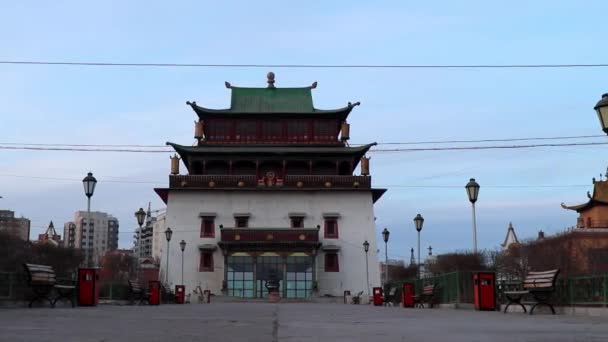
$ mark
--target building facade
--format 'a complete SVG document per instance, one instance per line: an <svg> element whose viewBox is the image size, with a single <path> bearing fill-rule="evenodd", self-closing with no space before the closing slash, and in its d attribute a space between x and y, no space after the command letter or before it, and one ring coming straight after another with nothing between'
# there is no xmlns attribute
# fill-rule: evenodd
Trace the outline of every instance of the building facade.
<svg viewBox="0 0 608 342"><path fill-rule="evenodd" d="M146 220L144 225L140 229L139 227L135 229L134 241L134 253L140 260L153 259L153 250L154 228L155 223L157 218L152 216L152 212L149 203L148 209L146 215Z"/></svg>
<svg viewBox="0 0 608 342"><path fill-rule="evenodd" d="M0 231L4 231L9 232L14 235L22 239L27 241L29 240L31 223L29 219L23 217L19 218L15 217L15 212L8 210L0 210Z"/></svg>
<svg viewBox="0 0 608 342"><path fill-rule="evenodd" d="M55 230L53 222L51 221L45 233L41 234L38 235L38 242L41 243L48 243L56 246L60 246L62 244L61 237Z"/></svg>
<svg viewBox="0 0 608 342"><path fill-rule="evenodd" d="M357 103L334 110L320 110L313 107L312 91L317 85L299 88L275 88L273 74L269 72L267 88L243 88L225 84L231 91L231 106L227 109L213 110L188 102L200 120L195 125L196 147L168 143L177 151L188 173L180 176L178 158L173 156L169 187L155 190L167 205L166 224L174 233L168 248L161 255L161 281L167 277L171 285L180 284L182 252L178 244L182 239L187 242L183 254L184 284L190 292L198 286L215 294L250 298L266 296L269 285L277 286L282 297L303 298L326 295L342 296L344 289L355 293L380 284L379 268L369 267L369 285L366 280L365 257L375 266L377 248L373 206L386 190L372 188L368 160L364 155L373 144L354 147L348 146L349 127L345 120ZM352 175L360 161L362 176ZM367 240L370 244L369 253L365 253L362 243ZM168 252L169 270L164 262Z"/></svg>
<svg viewBox="0 0 608 342"><path fill-rule="evenodd" d="M167 243L164 233L167 227L166 222L166 216L164 212L156 217L156 220L153 225L152 235L152 258L155 262L159 262L161 259L162 252L165 247Z"/></svg>
<svg viewBox="0 0 608 342"><path fill-rule="evenodd" d="M116 250L118 247L119 225L118 219L104 212L90 212L90 224L87 224L87 211L77 211L74 217L74 221L68 222L64 224L64 240L67 241L66 246L75 248L79 248L84 251L85 259L90 261L94 265L99 265L102 257L108 251Z"/></svg>

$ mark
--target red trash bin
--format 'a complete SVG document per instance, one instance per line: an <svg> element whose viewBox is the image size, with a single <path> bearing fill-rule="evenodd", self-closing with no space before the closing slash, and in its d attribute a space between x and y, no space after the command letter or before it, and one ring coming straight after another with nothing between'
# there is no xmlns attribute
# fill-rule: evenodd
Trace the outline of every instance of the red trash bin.
<svg viewBox="0 0 608 342"><path fill-rule="evenodd" d="M159 305L160 303L161 298L160 285L160 281L156 281L150 280L149 283L148 289L149 293L149 304L152 305Z"/></svg>
<svg viewBox="0 0 608 342"><path fill-rule="evenodd" d="M185 286L183 285L176 285L175 288L175 303L178 304L184 304L185 300Z"/></svg>
<svg viewBox="0 0 608 342"><path fill-rule="evenodd" d="M403 307L414 307L414 302L415 288L413 283L403 283L402 290L402 299Z"/></svg>
<svg viewBox="0 0 608 342"><path fill-rule="evenodd" d="M373 302L375 306L382 306L383 304L383 289L380 287L374 287L373 290Z"/></svg>
<svg viewBox="0 0 608 342"><path fill-rule="evenodd" d="M99 299L99 287L100 287L98 283L99 277L97 268L78 268L78 278L77 282L78 294L78 306L97 306Z"/></svg>
<svg viewBox="0 0 608 342"><path fill-rule="evenodd" d="M495 279L495 273L491 272L478 272L473 274L474 290L474 305L476 310L481 310L492 311L496 310L496 302Z"/></svg>

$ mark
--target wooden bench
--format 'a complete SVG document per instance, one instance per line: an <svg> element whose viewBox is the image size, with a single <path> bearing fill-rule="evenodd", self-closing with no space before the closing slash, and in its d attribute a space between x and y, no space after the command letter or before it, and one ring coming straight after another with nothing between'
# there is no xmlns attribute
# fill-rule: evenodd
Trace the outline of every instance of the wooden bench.
<svg viewBox="0 0 608 342"><path fill-rule="evenodd" d="M415 307L424 308L424 302L428 303L430 309L431 308L433 307L433 301L435 294L436 286L437 288L436 284L430 284L432 285L427 285L423 287L423 291L419 294L414 296L414 305Z"/></svg>
<svg viewBox="0 0 608 342"><path fill-rule="evenodd" d="M145 302L149 303L149 299L150 295L148 290L142 288L138 281L134 280L130 280L128 281L130 293L130 298L131 304L135 304L137 301L137 304L141 304Z"/></svg>
<svg viewBox="0 0 608 342"><path fill-rule="evenodd" d="M504 293L509 302L505 305L504 313L506 313L508 308L511 304L516 304L520 305L525 313L527 312L526 307L521 302L524 297L528 294L531 294L536 302L530 309L530 314L532 314L535 308L540 305L545 305L549 307L554 315L555 311L552 304L548 302L555 289L555 283L560 269L554 269L554 270L535 272L529 272L522 283L523 289L522 291L506 291Z"/></svg>
<svg viewBox="0 0 608 342"><path fill-rule="evenodd" d="M391 287L388 292L384 297L384 301L383 302L384 306L394 306L395 303L398 302L398 298L396 296L397 288L395 287Z"/></svg>
<svg viewBox="0 0 608 342"><path fill-rule="evenodd" d="M32 264L25 263L24 267L26 271L29 285L32 289L34 296L27 306L31 308L34 302L41 299L45 299L49 301L51 307L55 307L57 301L62 298L68 299L74 308L75 302L73 298L75 293L76 286L72 285L63 285L57 284L57 280L55 272L51 266ZM52 295L54 290L58 295L53 299Z"/></svg>

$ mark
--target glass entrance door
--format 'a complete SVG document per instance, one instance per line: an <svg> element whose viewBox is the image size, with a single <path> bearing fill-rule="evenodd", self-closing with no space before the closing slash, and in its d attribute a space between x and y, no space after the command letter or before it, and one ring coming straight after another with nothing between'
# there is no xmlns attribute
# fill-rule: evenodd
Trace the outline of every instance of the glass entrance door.
<svg viewBox="0 0 608 342"><path fill-rule="evenodd" d="M278 289L280 293L283 293L283 259L279 256L262 256L257 256L256 269L256 297L262 298L266 297L268 290L266 286L268 282L273 280L278 281Z"/></svg>
<svg viewBox="0 0 608 342"><path fill-rule="evenodd" d="M286 298L307 298L311 296L312 290L312 278L313 274L312 270L312 257L304 255L302 256L288 256L286 259L286 292L285 294Z"/></svg>
<svg viewBox="0 0 608 342"><path fill-rule="evenodd" d="M227 260L227 271L226 275L228 296L232 296L248 298L254 297L253 257L249 256L229 256Z"/></svg>

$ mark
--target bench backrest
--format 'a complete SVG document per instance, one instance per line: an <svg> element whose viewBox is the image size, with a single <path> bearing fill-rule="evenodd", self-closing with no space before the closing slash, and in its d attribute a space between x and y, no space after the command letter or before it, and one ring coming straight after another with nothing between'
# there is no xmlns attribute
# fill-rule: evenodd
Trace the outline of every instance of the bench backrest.
<svg viewBox="0 0 608 342"><path fill-rule="evenodd" d="M527 290L534 289L545 289L549 290L554 288L557 277L559 273L559 269L555 269L553 270L537 272L529 272L524 280L523 284L523 288Z"/></svg>
<svg viewBox="0 0 608 342"><path fill-rule="evenodd" d="M24 267L28 275L28 280L31 285L40 285L51 286L55 285L56 281L56 276L55 272L51 266L42 265L36 264L29 264L25 263Z"/></svg>
<svg viewBox="0 0 608 342"><path fill-rule="evenodd" d="M139 283L140 282L138 282L134 280L128 280L129 286L133 292L140 292L142 289Z"/></svg>
<svg viewBox="0 0 608 342"><path fill-rule="evenodd" d="M435 286L437 285L433 284L432 285L428 285L424 286L423 290L423 294L426 295L432 295L434 294Z"/></svg>

